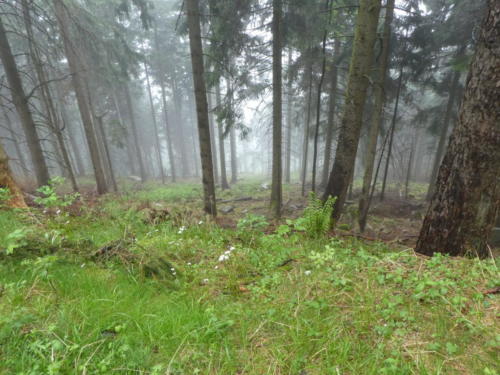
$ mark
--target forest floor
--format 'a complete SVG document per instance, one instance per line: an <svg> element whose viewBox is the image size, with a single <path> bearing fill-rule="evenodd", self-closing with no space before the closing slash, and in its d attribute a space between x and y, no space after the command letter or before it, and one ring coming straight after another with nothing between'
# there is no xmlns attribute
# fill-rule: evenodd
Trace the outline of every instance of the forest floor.
<svg viewBox="0 0 500 375"><path fill-rule="evenodd" d="M278 224L267 218L269 189L259 181L245 179L228 191L218 192L220 216L212 223L201 211L201 186L189 183L161 186L152 184L142 188L129 183L123 193L97 198L89 194L71 204L72 198L51 192L28 211L0 210L0 374L283 374L304 375L343 374L499 374L498 355L500 349L498 271L495 260L421 256L411 251L426 207L420 198L424 190L420 185L412 186L412 200L391 196L383 203L376 202L368 229L362 236L356 231L356 209L352 203L335 233L324 230L322 212L313 201L300 197L298 185L285 186L285 219Z"/></svg>

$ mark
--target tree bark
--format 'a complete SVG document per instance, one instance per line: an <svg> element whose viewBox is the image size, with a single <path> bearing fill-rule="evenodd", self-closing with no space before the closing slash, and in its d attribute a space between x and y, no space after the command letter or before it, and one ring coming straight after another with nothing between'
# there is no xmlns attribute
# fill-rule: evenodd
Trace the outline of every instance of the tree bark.
<svg viewBox="0 0 500 375"><path fill-rule="evenodd" d="M217 213L216 208L215 186L213 177L212 154L210 139L210 130L206 86L205 84L203 54L201 38L199 6L198 0L186 0L187 20L188 25L192 67L195 92L196 105L198 125L198 130L202 168L202 177L204 192L204 209L206 213L215 217Z"/></svg>
<svg viewBox="0 0 500 375"><path fill-rule="evenodd" d="M342 212L350 180L353 174L363 117L366 95L369 82L368 77L372 63L374 46L381 4L381 0L361 0L358 12L354 41L347 86L345 103L334 164L324 196L324 201L330 196L337 197L333 212L333 218L338 219Z"/></svg>
<svg viewBox="0 0 500 375"><path fill-rule="evenodd" d="M482 25L475 55L471 64L467 80L464 96L460 110L458 123L453 131L448 148L438 174L436 191L425 218L415 250L420 253L430 255L439 252L451 255L463 255L470 252L482 257L488 256L487 246L495 221L500 209L500 114L498 107L500 96L498 85L500 78L500 2L493 0L488 0L488 11Z"/></svg>
<svg viewBox="0 0 500 375"><path fill-rule="evenodd" d="M333 58L331 66L331 78L329 100L329 104L327 124L325 146L324 161L322 175L321 186L326 186L328 181L328 175L330 170L331 162L332 145L333 143L335 127L335 117L337 97L338 81L338 70L337 66L340 55L340 39L336 38L334 42L334 47Z"/></svg>
<svg viewBox="0 0 500 375"><path fill-rule="evenodd" d="M27 207L23 196L21 191L17 185L12 177L11 172L9 168L7 155L4 150L2 145L0 142L0 188L5 188L9 189L10 199L6 202L8 207L15 208L25 208Z"/></svg>
<svg viewBox="0 0 500 375"><path fill-rule="evenodd" d="M9 132L10 137L16 152L17 159L24 175L28 172L27 165L24 155L23 151L21 149L20 144L17 138L12 122L8 113L8 109L4 105L4 104L2 99L0 95L0 107L2 107L2 111L5 123Z"/></svg>
<svg viewBox="0 0 500 375"><path fill-rule="evenodd" d="M282 195L282 33L282 0L273 0L273 19L272 23L273 45L273 151L272 174L271 201L271 210L275 218L281 217Z"/></svg>
<svg viewBox="0 0 500 375"><path fill-rule="evenodd" d="M441 131L437 149L434 159L433 166L428 189L426 197L427 201L431 199L435 191L437 174L442 160L445 149L446 143L448 136L448 132L453 112L454 105L456 100L460 77L460 72L456 70L453 74L452 82L444 118L443 123L441 127Z"/></svg>
<svg viewBox="0 0 500 375"><path fill-rule="evenodd" d="M213 111L214 110L213 105L213 101L212 94L208 92L208 97L207 97L209 109L210 131L212 154L213 158L214 176L214 180L215 182L219 181L219 173L217 151L216 141L215 126L215 121Z"/></svg>
<svg viewBox="0 0 500 375"><path fill-rule="evenodd" d="M376 83L373 89L373 95L375 98L371 124L368 137L368 144L365 156L365 168L361 196L359 202L359 226L362 233L365 228L369 206L368 204L372 181L377 147L378 138L383 119L383 114L385 102L385 86L389 62L391 31L392 20L394 12L395 0L388 0L386 4L384 26L382 40L382 47L379 65L376 74Z"/></svg>
<svg viewBox="0 0 500 375"><path fill-rule="evenodd" d="M71 38L70 25L70 17L66 8L62 0L53 0L57 21L59 25L65 52L68 62L69 69L72 75L72 80L83 125L90 154L97 186L97 190L98 194L103 194L108 192L108 188L105 176L96 136L91 112L88 104L83 74L84 70L82 65L81 60L76 51L74 42Z"/></svg>
<svg viewBox="0 0 500 375"><path fill-rule="evenodd" d="M29 98L25 94L22 83L10 45L7 36L2 19L0 16L0 57L10 88L12 99L20 118L25 135L36 177L39 186L48 184L49 178L49 174L36 127L28 102Z"/></svg>
<svg viewBox="0 0 500 375"><path fill-rule="evenodd" d="M109 172L109 176L114 193L118 191L117 183L116 181L114 168L110 152L109 146L105 129L103 123L103 118L106 114L103 114L99 116L96 115L97 123L99 134L103 144L104 152L108 167Z"/></svg>
<svg viewBox="0 0 500 375"><path fill-rule="evenodd" d="M313 72L311 52L309 49L308 56L309 61L307 64L307 70L309 78L308 99L307 104L306 119L305 123L303 144L302 153L302 159L301 178L302 186L301 193L303 197L305 194L307 178L308 155L309 151L309 135L311 114L312 102L312 94Z"/></svg>
<svg viewBox="0 0 500 375"><path fill-rule="evenodd" d="M144 182L146 181L146 173L143 160L142 152L139 140L138 131L135 117L135 113L133 103L131 97L129 85L128 83L125 83L125 96L129 114L133 140L136 156L138 162L141 181Z"/></svg>
<svg viewBox="0 0 500 375"><path fill-rule="evenodd" d="M230 137L231 159L231 184L236 184L238 179L237 153L236 134L236 132L233 124L230 129Z"/></svg>

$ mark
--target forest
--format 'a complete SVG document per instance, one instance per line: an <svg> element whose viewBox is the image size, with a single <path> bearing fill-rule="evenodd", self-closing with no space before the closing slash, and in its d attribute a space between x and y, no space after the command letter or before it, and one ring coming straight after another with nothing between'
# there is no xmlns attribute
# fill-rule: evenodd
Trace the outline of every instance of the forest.
<svg viewBox="0 0 500 375"><path fill-rule="evenodd" d="M500 257L500 0L0 0L0 375L130 374L173 375L209 374L256 375L461 374L500 375L500 280L497 262Z"/></svg>

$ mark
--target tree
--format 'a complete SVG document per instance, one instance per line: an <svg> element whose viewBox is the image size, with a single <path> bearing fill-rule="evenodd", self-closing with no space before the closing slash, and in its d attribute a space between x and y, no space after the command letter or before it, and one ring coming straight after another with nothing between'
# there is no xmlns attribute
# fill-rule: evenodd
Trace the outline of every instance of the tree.
<svg viewBox="0 0 500 375"><path fill-rule="evenodd" d="M323 199L325 200L330 196L337 197L334 207L333 216L337 219L339 218L345 201L348 188L353 175L356 155L359 141L366 96L369 80L369 75L373 57L373 50L381 5L381 0L361 0L357 16L353 50L350 64L345 103L335 159Z"/></svg>
<svg viewBox="0 0 500 375"><path fill-rule="evenodd" d="M72 77L72 81L80 113L91 158L97 185L97 193L102 194L109 192L107 185L94 127L88 101L88 94L86 90L84 75L85 70L76 49L75 42L71 37L70 16L69 12L62 0L53 0L56 16L63 42L65 52Z"/></svg>
<svg viewBox="0 0 500 375"><path fill-rule="evenodd" d="M4 150L2 145L0 142L0 188L6 188L9 190L10 198L7 203L8 206L14 208L25 208L26 204L23 196L19 188L12 177L11 172L9 168L7 155Z"/></svg>
<svg viewBox="0 0 500 375"><path fill-rule="evenodd" d="M0 57L10 88L12 99L20 118L27 142L38 185L47 185L49 180L49 173L43 153L37 129L28 103L29 97L25 94L20 75L9 43L4 25L0 16Z"/></svg>
<svg viewBox="0 0 500 375"><path fill-rule="evenodd" d="M272 23L273 45L273 147L272 176L271 199L271 209L274 216L278 218L281 216L282 194L282 38L281 34L282 12L282 0L273 0L273 19Z"/></svg>
<svg viewBox="0 0 500 375"><path fill-rule="evenodd" d="M204 192L204 209L206 213L215 217L217 213L216 208L216 203L214 179L210 138L210 131L207 95L204 74L203 52L201 38L199 7L198 0L186 0L187 19L189 34L191 57L195 95L198 126L198 130L202 168L202 177Z"/></svg>
<svg viewBox="0 0 500 375"><path fill-rule="evenodd" d="M460 110L458 123L453 132L437 178L436 190L425 218L415 250L420 253L430 255L439 252L451 255L463 255L470 251L479 256L484 257L488 255L487 243L500 208L500 115L497 108L500 98L498 87L500 76L498 69L500 65L500 40L497 35L500 24L500 3L495 0L489 0L487 14L482 25L475 54L469 70L464 96Z"/></svg>
<svg viewBox="0 0 500 375"><path fill-rule="evenodd" d="M373 89L374 103L374 108L368 138L368 146L365 155L365 170L363 178L362 192L359 202L359 225L362 232L365 228L369 206L369 198L373 175L378 138L383 118L383 112L385 101L385 85L389 62L389 54L390 48L389 44L391 36L391 26L393 18L395 0L388 0L385 9L385 16L382 40L382 47L375 85Z"/></svg>

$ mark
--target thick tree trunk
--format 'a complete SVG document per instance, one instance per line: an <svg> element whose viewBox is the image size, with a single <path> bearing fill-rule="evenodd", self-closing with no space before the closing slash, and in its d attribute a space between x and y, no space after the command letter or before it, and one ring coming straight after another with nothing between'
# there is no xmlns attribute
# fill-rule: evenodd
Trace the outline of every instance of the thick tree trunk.
<svg viewBox="0 0 500 375"><path fill-rule="evenodd" d="M114 168L110 152L110 150L105 129L103 122L103 118L105 114L98 116L96 115L98 129L100 137L102 141L105 156L108 168L110 181L114 192L118 191L117 183L116 181Z"/></svg>
<svg viewBox="0 0 500 375"><path fill-rule="evenodd" d="M337 66L340 54L340 38L335 38L334 45L333 60L331 66L331 78L329 99L329 103L327 124L325 146L324 161L322 175L321 186L324 187L327 185L331 162L332 146L334 137L336 104L337 100L338 76L338 70Z"/></svg>
<svg viewBox="0 0 500 375"><path fill-rule="evenodd" d="M432 199L432 197L435 191L437 174L442 160L445 149L446 143L448 136L448 132L449 128L457 95L460 77L460 72L456 70L453 74L452 82L444 118L443 122L441 126L441 131L437 149L434 159L430 180L426 198L428 200Z"/></svg>
<svg viewBox="0 0 500 375"><path fill-rule="evenodd" d="M391 27L394 13L395 0L388 0L385 9L385 16L382 43L382 47L378 69L376 73L376 82L372 92L375 99L368 139L368 144L365 156L365 168L361 196L359 202L359 222L360 230L363 232L365 228L369 206L368 204L373 176L378 139L383 118L383 114L385 101L385 84L387 75L389 59L391 31Z"/></svg>
<svg viewBox="0 0 500 375"><path fill-rule="evenodd" d="M271 201L271 210L275 218L281 217L282 195L282 25L282 0L273 0L273 19L272 23L273 45L273 151L272 174Z"/></svg>
<svg viewBox="0 0 500 375"><path fill-rule="evenodd" d="M291 151L292 129L292 109L293 101L292 84L291 73L287 80L287 86L286 93L287 97L286 120L286 138L284 168L284 175L285 183L290 183L291 177ZM292 64L292 50L293 49L289 48L288 53L288 68L289 71Z"/></svg>
<svg viewBox="0 0 500 375"><path fill-rule="evenodd" d="M335 160L326 190L323 198L327 200L328 196L338 197L334 206L333 215L337 220L341 215L350 181L353 174L363 117L366 95L369 82L369 75L372 64L375 39L381 5L381 0L361 0L358 12L352 55L346 92L345 105L341 125Z"/></svg>
<svg viewBox="0 0 500 375"><path fill-rule="evenodd" d="M0 16L0 57L10 88L12 99L20 118L25 135L36 177L39 186L48 184L49 178L49 174L38 134L28 102L29 98L25 94L13 54L8 41L6 31Z"/></svg>
<svg viewBox="0 0 500 375"><path fill-rule="evenodd" d="M0 144L0 188L9 188L10 198L8 202L6 202L8 207L15 208L26 208L24 198L19 188L12 177L9 167L7 154L5 152L1 143Z"/></svg>
<svg viewBox="0 0 500 375"><path fill-rule="evenodd" d="M198 0L186 0L187 20L189 30L189 34L191 57L196 104L201 161L202 165L202 177L204 192L204 209L206 213L216 217L216 206L215 186L213 177L212 154L210 139L210 132L206 85L205 86L203 55L200 26L200 17Z"/></svg>
<svg viewBox="0 0 500 375"><path fill-rule="evenodd" d="M93 123L92 116L87 99L82 66L80 57L77 55L75 43L71 38L70 23L70 16L62 0L53 0L57 20L59 25L70 72L72 75L72 80L82 121L94 171L97 187L98 194L103 194L108 192L108 188L103 167Z"/></svg>
<svg viewBox="0 0 500 375"><path fill-rule="evenodd" d="M191 175L191 170L186 146L188 137L185 134L185 124L190 123L185 120L189 115L191 101L188 99L188 103L186 113L186 115L183 114L183 101L179 94L180 90L175 79L170 80L173 93L175 126L173 128L175 129L174 133L177 139L176 145L180 155L182 177L187 177ZM192 97L188 95L188 98Z"/></svg>
<svg viewBox="0 0 500 375"><path fill-rule="evenodd" d="M238 179L237 155L236 133L235 129L233 124L230 129L230 137L231 159L231 184L236 184Z"/></svg>
<svg viewBox="0 0 500 375"><path fill-rule="evenodd" d="M220 177L221 189L224 190L229 188L229 185L227 179L226 163L225 150L224 138L223 123L219 120L217 125L218 131L219 141L220 163ZM215 87L216 87L216 108L220 108L221 104L221 100L220 87L218 82Z"/></svg>
<svg viewBox="0 0 500 375"><path fill-rule="evenodd" d="M145 70L147 86L148 90L148 94L151 110L151 114L153 122L154 129L155 149L157 154L157 158L160 174L161 179L163 184L165 184L165 177L162 157L161 152L161 148L159 140L158 127L156 117L156 113L153 100L149 72L147 62L144 62L144 66Z"/></svg>
<svg viewBox="0 0 500 375"><path fill-rule="evenodd" d="M21 150L20 143L14 129L12 122L8 113L8 109L4 105L4 104L2 99L0 95L0 106L2 109L4 120L8 130L11 141L15 149L16 153L17 159L24 175L28 172L27 165L24 155L23 151Z"/></svg>
<svg viewBox="0 0 500 375"><path fill-rule="evenodd" d="M495 221L500 209L500 114L498 107L500 96L498 85L500 81L500 39L499 35L500 23L500 3L496 0L488 0L488 12L483 22L478 42L467 80L465 92L460 110L458 123L453 131L448 148L438 174L436 191L425 218L415 250L420 253L430 255L440 252L452 255L463 255L469 252L483 257L488 256L487 246Z"/></svg>

